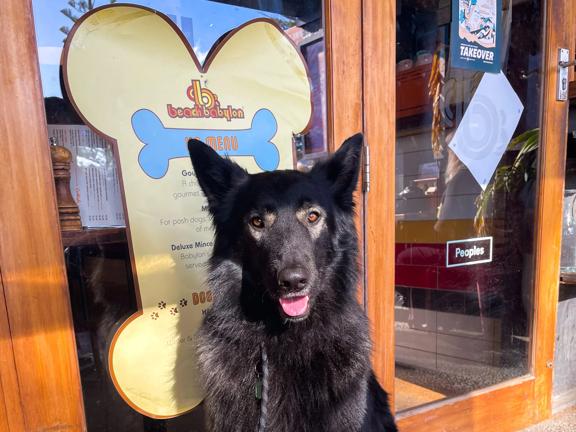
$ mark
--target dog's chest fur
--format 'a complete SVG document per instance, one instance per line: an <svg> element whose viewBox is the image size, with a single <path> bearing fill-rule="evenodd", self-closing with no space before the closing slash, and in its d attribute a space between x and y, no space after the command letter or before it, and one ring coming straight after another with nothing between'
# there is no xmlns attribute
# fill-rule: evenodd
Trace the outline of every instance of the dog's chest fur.
<svg viewBox="0 0 576 432"><path fill-rule="evenodd" d="M218 311L218 306L209 311L199 335L199 362L207 393L206 406L211 431L225 432L232 431L256 431L260 415L260 401L255 398L255 388L258 378L257 369L261 359L261 344L265 340L265 348L268 356L269 384L267 411L266 432L300 431L352 432L360 430L366 407L366 389L369 370L369 358L370 346L366 318L357 304L351 303L344 313L333 319L338 323L332 323L328 320L317 322L321 318L312 316L304 323L294 323L271 337L262 325L242 320L239 315L231 312ZM296 326L306 326L304 331Z"/></svg>

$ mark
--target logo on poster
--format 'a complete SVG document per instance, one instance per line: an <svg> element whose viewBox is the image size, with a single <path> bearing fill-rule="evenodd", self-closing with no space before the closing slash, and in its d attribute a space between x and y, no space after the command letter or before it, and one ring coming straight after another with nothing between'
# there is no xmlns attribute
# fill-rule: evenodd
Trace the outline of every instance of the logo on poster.
<svg viewBox="0 0 576 432"><path fill-rule="evenodd" d="M495 73L499 73L501 66L500 55L502 39L502 0L454 0L452 4L452 17L450 49L451 55L451 62L453 67Z"/></svg>
<svg viewBox="0 0 576 432"><path fill-rule="evenodd" d="M494 52L492 51L486 50L463 44L460 47L460 54L463 59L479 59L484 60L488 62L493 62L494 58Z"/></svg>
<svg viewBox="0 0 576 432"><path fill-rule="evenodd" d="M244 119L244 111L239 108L235 108L230 105L226 107L222 108L217 96L213 91L206 87L202 87L200 80L191 80L191 85L187 87L186 92L187 97L195 104L191 107L175 107L171 104L167 104L167 113L172 118L216 118L214 119L224 118L229 122L234 119Z"/></svg>

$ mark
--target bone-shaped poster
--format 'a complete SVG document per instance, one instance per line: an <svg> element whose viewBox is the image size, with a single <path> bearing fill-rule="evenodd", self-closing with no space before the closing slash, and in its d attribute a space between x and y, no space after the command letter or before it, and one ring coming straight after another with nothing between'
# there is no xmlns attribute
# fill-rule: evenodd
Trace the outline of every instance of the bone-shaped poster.
<svg viewBox="0 0 576 432"><path fill-rule="evenodd" d="M152 178L161 178L167 173L170 160L176 158L186 158L190 156L186 144L190 138L196 138L212 146L219 154L231 156L252 156L260 169L267 171L275 170L278 166L280 158L279 152L272 140L277 131L277 124L274 116L268 109L262 109L256 112L249 128L240 130L230 129L217 130L203 129L168 128L163 125L161 120L153 112L145 109L136 112L132 118L132 124L135 134L144 145L139 155L139 163L144 172Z"/></svg>
<svg viewBox="0 0 576 432"><path fill-rule="evenodd" d="M211 51L202 66L182 34L168 18L158 12L138 6L114 5L96 9L78 20L68 37L63 56L64 80L69 97L86 124L113 142L120 167L139 310L120 326L111 343L109 365L114 384L125 401L141 413L156 418L170 418L189 411L202 401L202 393L196 381L194 338L204 311L210 306L213 294L204 287L206 261L211 252L213 233L204 198L197 184L186 150L187 138L199 138L220 153L228 155L251 172L293 167L292 135L305 132L311 118L310 85L306 67L298 50L276 24L266 19L252 21L228 33Z"/></svg>

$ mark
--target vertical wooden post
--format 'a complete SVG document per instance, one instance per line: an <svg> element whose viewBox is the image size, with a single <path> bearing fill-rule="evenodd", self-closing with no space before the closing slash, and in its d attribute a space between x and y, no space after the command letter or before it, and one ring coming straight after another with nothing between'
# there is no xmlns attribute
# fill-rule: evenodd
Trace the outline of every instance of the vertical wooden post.
<svg viewBox="0 0 576 432"><path fill-rule="evenodd" d="M356 0L326 0L324 4L326 55L328 134L328 149L331 153L336 150L345 139L363 130L362 69L362 0ZM363 232L364 218L363 195L359 184L356 195L357 209L356 226L359 233L360 264L364 267L364 245ZM365 293L365 288L361 282L358 292L358 301L363 304Z"/></svg>
<svg viewBox="0 0 576 432"><path fill-rule="evenodd" d="M336 0L327 0L325 4L325 22L327 62L327 112L329 113L328 130L329 151L334 151L345 139L354 134L362 131L362 111L363 107L362 90L362 0L348 0L344 2Z"/></svg>
<svg viewBox="0 0 576 432"><path fill-rule="evenodd" d="M364 126L365 136L371 152L371 189L368 195L365 221L367 260L367 311L373 325L374 352L373 357L374 369L380 382L391 395L391 403L393 407L394 375L394 301L395 199L396 83L395 63L396 1L363 0L363 80Z"/></svg>
<svg viewBox="0 0 576 432"><path fill-rule="evenodd" d="M15 369L19 390L19 406L27 431L55 430L80 431L85 429L81 388L59 226L42 94L31 5L30 0L3 0L0 9L0 27L2 34L0 41L0 127L2 168L0 174L0 268ZM14 388L4 389L4 396ZM0 303L0 315L5 312Z"/></svg>

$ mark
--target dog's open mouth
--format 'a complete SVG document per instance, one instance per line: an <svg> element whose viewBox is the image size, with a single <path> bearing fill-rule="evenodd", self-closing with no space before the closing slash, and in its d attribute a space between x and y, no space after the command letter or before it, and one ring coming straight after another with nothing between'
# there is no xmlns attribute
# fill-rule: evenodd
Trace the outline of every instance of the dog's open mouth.
<svg viewBox="0 0 576 432"><path fill-rule="evenodd" d="M279 300L280 305L285 315L291 318L296 318L301 317L307 314L309 305L309 297L306 293L305 295L293 295L281 297Z"/></svg>

